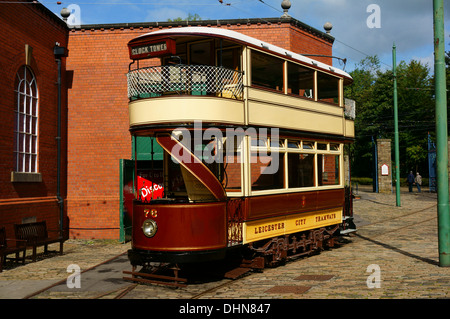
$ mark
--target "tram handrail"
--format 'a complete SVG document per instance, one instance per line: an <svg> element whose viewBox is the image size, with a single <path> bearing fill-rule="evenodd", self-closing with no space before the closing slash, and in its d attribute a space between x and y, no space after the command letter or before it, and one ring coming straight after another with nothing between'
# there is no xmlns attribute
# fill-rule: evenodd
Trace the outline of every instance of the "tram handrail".
<svg viewBox="0 0 450 319"><path fill-rule="evenodd" d="M128 97L130 100L144 98L155 97L173 93L177 94L198 95L213 95L228 98L242 100L243 92L243 72L217 66L199 65L189 65L179 64L177 65L169 65L148 67L131 70L127 73L128 89Z"/></svg>

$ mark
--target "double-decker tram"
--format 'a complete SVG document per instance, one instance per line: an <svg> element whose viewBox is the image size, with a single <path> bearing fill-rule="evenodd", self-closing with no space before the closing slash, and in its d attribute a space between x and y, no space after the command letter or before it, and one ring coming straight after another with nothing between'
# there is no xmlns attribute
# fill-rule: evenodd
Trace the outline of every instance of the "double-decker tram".
<svg viewBox="0 0 450 319"><path fill-rule="evenodd" d="M345 112L343 88L353 80L347 73L334 67L234 31L208 27L180 27L142 35L129 42L130 67L127 75L130 125L135 151L135 195L132 210L132 246L127 255L132 265L146 268L157 262L181 265L225 259L228 252L238 253L249 267L260 268L311 253L326 246L333 246L335 235L353 231L349 173L345 150L355 137L353 119ZM147 160L139 160L139 151L148 154Z"/></svg>

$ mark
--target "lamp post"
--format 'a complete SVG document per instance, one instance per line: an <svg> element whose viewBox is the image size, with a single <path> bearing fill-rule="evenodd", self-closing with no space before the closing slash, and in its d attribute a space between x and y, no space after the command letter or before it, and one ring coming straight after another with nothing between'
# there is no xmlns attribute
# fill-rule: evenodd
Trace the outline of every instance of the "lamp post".
<svg viewBox="0 0 450 319"><path fill-rule="evenodd" d="M437 141L436 145L437 167L438 223L439 264L442 268L450 266L450 223L449 200L448 151L448 145L446 87L445 50L444 17L443 0L433 0L433 6L434 14L433 18L434 26L435 78L436 128Z"/></svg>
<svg viewBox="0 0 450 319"><path fill-rule="evenodd" d="M394 43L393 48L393 78L394 84L393 82L394 88L393 96L394 102L394 143L395 163L396 185L396 206L399 207L401 206L400 195L400 182L399 147L399 143L398 120L398 114L397 95L397 91L396 58L396 47Z"/></svg>

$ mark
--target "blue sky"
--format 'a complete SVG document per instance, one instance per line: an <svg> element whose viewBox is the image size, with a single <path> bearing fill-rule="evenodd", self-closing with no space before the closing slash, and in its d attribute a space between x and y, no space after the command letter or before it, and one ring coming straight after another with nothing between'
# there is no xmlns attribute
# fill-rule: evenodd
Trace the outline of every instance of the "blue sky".
<svg viewBox="0 0 450 319"><path fill-rule="evenodd" d="M383 68L392 68L392 47L395 42L397 49L397 62L404 61L408 62L413 59L428 65L433 73L434 56L433 37L433 9L431 0L290 0L291 6L289 13L292 17L320 30L327 21L334 25L331 33L335 38L333 55L348 59L346 71L351 71L355 65L368 55L378 55ZM178 17L185 18L190 14L197 14L204 20L251 18L276 18L282 15L281 0L221 0L184 0L68 0L59 5L54 1L41 0L40 2L59 16L61 8L78 5L81 24L99 24L167 21ZM450 50L450 0L444 0L446 40L446 50ZM336 59L335 66L343 68Z"/></svg>

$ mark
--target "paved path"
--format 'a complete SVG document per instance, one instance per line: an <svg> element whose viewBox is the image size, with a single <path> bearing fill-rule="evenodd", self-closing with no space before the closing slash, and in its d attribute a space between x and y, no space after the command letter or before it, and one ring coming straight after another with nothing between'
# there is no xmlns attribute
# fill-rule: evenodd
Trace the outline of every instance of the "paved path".
<svg viewBox="0 0 450 319"><path fill-rule="evenodd" d="M265 270L261 273L255 273L235 281L226 280L178 289L157 286L139 285L124 297L132 299L148 298L171 299L177 298L230 299L241 298L286 299L349 298L353 299L382 298L407 299L424 298L450 298L450 267L438 267L437 205L436 195L425 191L420 194L401 191L401 207L396 207L395 194L377 194L360 187L358 192L359 198L354 200L354 208L358 229L357 233L347 237L340 247L324 251L317 255L289 262L284 266ZM120 279L122 269L130 269L124 254L131 244L122 244L112 241L93 241L69 240L65 246L65 253L62 257L57 254L40 258L37 262L27 261L26 265L13 267L9 264L0 276L0 298L22 298L51 285L55 286L34 298L91 298L125 286ZM81 274L81 288L67 289L66 278L70 275L66 267L74 263L84 271L96 265L101 265ZM210 287L216 287L223 282L223 286L204 293ZM100 278L101 284L92 284L96 279L98 283Z"/></svg>

